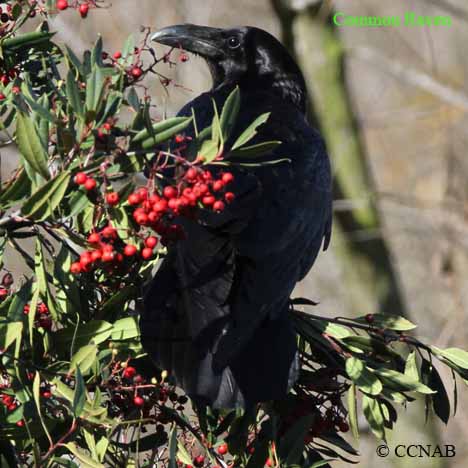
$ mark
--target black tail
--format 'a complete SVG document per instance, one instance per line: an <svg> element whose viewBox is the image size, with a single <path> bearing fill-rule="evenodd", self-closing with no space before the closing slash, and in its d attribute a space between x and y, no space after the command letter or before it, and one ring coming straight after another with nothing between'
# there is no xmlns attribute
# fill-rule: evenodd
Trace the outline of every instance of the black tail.
<svg viewBox="0 0 468 468"><path fill-rule="evenodd" d="M229 306L220 304L219 298L207 295L200 295L198 289L182 290L173 260L167 257L149 287L144 299L145 306L140 319L142 345L159 368L168 370L187 394L199 404L206 404L216 408L246 407L256 403L284 397L295 381L299 371L295 334L287 312L279 315L278 319L272 320L267 318L256 328L251 337L233 357L223 369L215 370L213 363L219 341L225 332L229 317ZM186 293L188 297L190 311L186 311L187 303L182 298ZM223 275L218 275L216 281L223 281Z"/></svg>

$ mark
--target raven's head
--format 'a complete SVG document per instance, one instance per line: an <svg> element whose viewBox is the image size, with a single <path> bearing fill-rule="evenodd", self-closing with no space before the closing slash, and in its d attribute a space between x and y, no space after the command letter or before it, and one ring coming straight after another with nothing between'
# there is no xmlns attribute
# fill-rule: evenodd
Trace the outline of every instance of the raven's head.
<svg viewBox="0 0 468 468"><path fill-rule="evenodd" d="M184 24L164 28L155 33L151 38L156 42L173 47L178 47L201 56L206 60L212 75L214 88L219 88L225 86L238 85L242 88L256 88L264 90L271 89L292 102L305 112L306 102L305 82L301 72L294 60L283 45L270 34L263 30L252 27L243 27L232 29L223 29Z"/></svg>

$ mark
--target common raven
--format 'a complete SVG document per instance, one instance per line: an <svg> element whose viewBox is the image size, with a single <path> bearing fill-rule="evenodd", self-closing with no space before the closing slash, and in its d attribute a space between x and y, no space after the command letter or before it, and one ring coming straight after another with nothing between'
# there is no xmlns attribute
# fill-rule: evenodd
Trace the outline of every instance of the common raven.
<svg viewBox="0 0 468 468"><path fill-rule="evenodd" d="M331 180L329 160L321 137L306 121L306 87L301 71L287 50L269 33L254 27L222 29L185 24L164 28L153 35L153 41L200 55L206 60L212 75L213 87L184 106L178 115L189 116L194 109L199 130L209 126L213 118L213 99L221 107L231 91L239 85L241 100L241 108L232 139L236 138L260 114L271 112L269 120L261 126L253 143L278 139L282 144L262 158L268 160L289 158L290 162L232 169L235 176L232 190L237 198L220 215L202 210L197 221L181 219L187 238L172 246L146 292L140 322L143 346L158 366L169 371L180 385L196 402L218 408L247 407L256 403L284 397L298 378L299 364L295 334L289 312L289 298L294 287L310 270L322 245L327 249L331 232ZM193 126L187 134L194 136Z"/></svg>

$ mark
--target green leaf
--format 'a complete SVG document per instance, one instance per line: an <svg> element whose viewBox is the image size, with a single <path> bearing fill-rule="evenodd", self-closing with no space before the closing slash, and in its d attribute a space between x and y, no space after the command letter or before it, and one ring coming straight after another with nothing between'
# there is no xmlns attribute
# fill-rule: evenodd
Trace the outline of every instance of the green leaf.
<svg viewBox="0 0 468 468"><path fill-rule="evenodd" d="M22 213L24 216L37 221L42 221L48 218L60 204L67 190L71 175L69 171L64 171L49 181L33 193L29 199L25 203L22 208Z"/></svg>
<svg viewBox="0 0 468 468"><path fill-rule="evenodd" d="M378 395L382 390L382 384L378 378L371 372L368 369L364 364L364 362L354 357L346 359L346 371L351 380L363 391L372 395Z"/></svg>
<svg viewBox="0 0 468 468"><path fill-rule="evenodd" d="M76 78L72 71L70 70L67 75L66 82L66 89L68 101L73 111L80 117L84 117L84 112L82 99L80 93L80 91L78 87Z"/></svg>
<svg viewBox="0 0 468 468"><path fill-rule="evenodd" d="M80 368L77 364L75 375L75 385L73 403L72 409L75 417L80 417L83 411L86 400L86 389L83 377L80 370Z"/></svg>
<svg viewBox="0 0 468 468"><path fill-rule="evenodd" d="M33 112L34 112L44 119L51 123L57 122L55 116L50 113L49 109L43 106L38 102L28 95L28 91L25 91L29 88L27 86L24 82L21 88L22 88L23 97L29 105Z"/></svg>
<svg viewBox="0 0 468 468"><path fill-rule="evenodd" d="M4 323L0 324L0 349L5 350L9 348L11 344L13 344L16 340L16 347L19 351L21 345L23 328L23 323L18 321L19 322L14 322Z"/></svg>
<svg viewBox="0 0 468 468"><path fill-rule="evenodd" d="M33 32L25 33L12 38L5 39L1 43L2 48L5 54L9 54L11 52L16 52L22 49L29 49L40 44L46 43L50 41L50 39L56 33L52 33L44 31L35 31Z"/></svg>
<svg viewBox="0 0 468 468"><path fill-rule="evenodd" d="M192 463L192 459L181 441L179 441L181 440L177 441L177 449L178 447L177 453L177 459L186 465L191 465Z"/></svg>
<svg viewBox="0 0 468 468"><path fill-rule="evenodd" d="M391 369L381 368L379 369L373 369L373 372L385 383L393 384L397 387L401 388L408 391L415 391L424 394L434 394L435 392L428 387L412 377Z"/></svg>
<svg viewBox="0 0 468 468"><path fill-rule="evenodd" d="M420 381L420 378L417 365L416 359L416 355L415 351L412 351L408 356L405 365L405 369L404 374L413 379L413 380Z"/></svg>
<svg viewBox="0 0 468 468"><path fill-rule="evenodd" d="M86 468L105 468L104 465L94 460L81 449L73 442L63 444L79 461L83 463Z"/></svg>
<svg viewBox="0 0 468 468"><path fill-rule="evenodd" d="M107 321L99 320L93 320L86 323L81 323L75 331L75 326L63 328L64 329L59 330L53 334L54 342L59 346L68 344L69 346L71 343L74 336L75 338L75 346L80 347L93 343L97 345L107 340L111 335L113 331L113 325Z"/></svg>
<svg viewBox="0 0 468 468"><path fill-rule="evenodd" d="M387 329L391 330L400 331L407 331L415 329L417 326L405 318L400 316L384 314L373 314L373 320L372 325L377 328ZM369 324L365 316L352 320L358 323Z"/></svg>
<svg viewBox="0 0 468 468"><path fill-rule="evenodd" d="M229 152L227 160L231 160L244 158L248 158L253 159L262 157L266 154L268 154L275 150L277 147L281 145L282 141L268 141L249 146L244 146L233 151Z"/></svg>
<svg viewBox="0 0 468 468"><path fill-rule="evenodd" d="M457 348L453 348L441 349L431 345L431 349L437 357L441 357L448 361L448 364L452 363L459 367L463 369L468 369L468 352Z"/></svg>
<svg viewBox="0 0 468 468"><path fill-rule="evenodd" d="M87 112L91 114L91 120L94 120L101 103L104 87L104 79L103 74L100 67L94 66L92 70L91 74L87 81L86 90L86 108Z"/></svg>
<svg viewBox="0 0 468 468"><path fill-rule="evenodd" d="M222 132L224 141L228 140L231 134L236 122L240 108L240 91L238 86L230 93L224 104L220 118L220 125Z"/></svg>
<svg viewBox="0 0 468 468"><path fill-rule="evenodd" d="M116 321L113 326L112 335L112 340L127 340L136 338L140 336L138 321L136 317L127 317Z"/></svg>
<svg viewBox="0 0 468 468"><path fill-rule="evenodd" d="M268 120L270 113L264 113L255 119L253 123L241 134L233 145L231 150L234 150L244 145L253 138L254 138L257 133L257 128Z"/></svg>
<svg viewBox="0 0 468 468"><path fill-rule="evenodd" d="M353 435L356 440L359 440L359 433L357 413L356 385L352 383L348 391L348 414L350 425L351 430Z"/></svg>
<svg viewBox="0 0 468 468"><path fill-rule="evenodd" d="M219 154L219 146L217 141L210 139L203 141L202 145L199 151L199 155L203 157L205 163L209 163L213 161Z"/></svg>
<svg viewBox="0 0 468 468"><path fill-rule="evenodd" d="M73 51L69 47L65 45L65 56L68 60L70 69L72 65L80 75L83 75L83 69L82 64L78 58Z"/></svg>
<svg viewBox="0 0 468 468"><path fill-rule="evenodd" d="M145 129L137 134L132 141L134 143L141 143L141 147L144 149L148 149L153 147L168 140L188 127L192 121L192 118L178 117L177 117L163 121L156 124L152 127L154 133L151 137L149 131Z"/></svg>
<svg viewBox="0 0 468 468"><path fill-rule="evenodd" d="M346 328L342 326L329 322L328 322L324 331L324 333L335 338L340 339L347 337L351 335L351 332Z"/></svg>
<svg viewBox="0 0 468 468"><path fill-rule="evenodd" d="M450 415L450 401L446 390L442 380L437 370L430 361L423 359L421 368L421 372L423 377L423 382L436 391L436 392L431 399L435 414L447 425Z"/></svg>
<svg viewBox="0 0 468 468"><path fill-rule="evenodd" d="M97 356L97 347L95 344L91 344L82 347L75 353L70 363L70 371L76 370L79 365L81 373L86 374L92 366L96 360Z"/></svg>
<svg viewBox="0 0 468 468"><path fill-rule="evenodd" d="M367 420L372 431L377 438L385 440L384 420L378 400L374 398L369 397L364 394L362 398L362 404L363 412Z"/></svg>
<svg viewBox="0 0 468 468"><path fill-rule="evenodd" d="M43 177L48 180L50 177L49 171L47 165L48 157L43 147L31 118L22 112L18 112L17 117L17 124L16 131L18 148L20 152L32 169Z"/></svg>
<svg viewBox="0 0 468 468"><path fill-rule="evenodd" d="M21 169L16 177L12 182L7 185L2 187L0 193L0 204L6 208L11 206L15 203L21 200L26 196L30 194L31 190L31 181L28 176L25 170Z"/></svg>
<svg viewBox="0 0 468 468"><path fill-rule="evenodd" d="M278 453L281 459L286 461L286 465L288 465L299 463L305 444L304 440L308 432L312 425L315 418L315 414L309 414L297 420L282 438L278 449Z"/></svg>
<svg viewBox="0 0 468 468"><path fill-rule="evenodd" d="M91 59L92 63L98 66L102 66L102 61L103 43L102 38L103 37L99 36L92 51Z"/></svg>
<svg viewBox="0 0 468 468"><path fill-rule="evenodd" d="M127 101L131 107L132 107L135 112L139 112L140 108L140 103L138 95L134 87L131 87L128 92L126 97Z"/></svg>
<svg viewBox="0 0 468 468"><path fill-rule="evenodd" d="M178 426L174 425L173 426L170 433L169 442L169 468L177 468L177 455L176 457L177 451L177 427Z"/></svg>

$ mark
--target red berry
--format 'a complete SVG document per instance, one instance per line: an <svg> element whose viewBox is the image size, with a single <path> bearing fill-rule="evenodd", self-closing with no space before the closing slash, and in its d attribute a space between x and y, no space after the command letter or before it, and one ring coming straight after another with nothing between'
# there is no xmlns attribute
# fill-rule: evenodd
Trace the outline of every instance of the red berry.
<svg viewBox="0 0 468 468"><path fill-rule="evenodd" d="M20 420L16 422L16 425L19 427L23 427L25 423L24 424L24 420Z"/></svg>
<svg viewBox="0 0 468 468"><path fill-rule="evenodd" d="M374 321L374 315L372 314L368 314L365 316L365 320L370 324L372 324Z"/></svg>
<svg viewBox="0 0 468 468"><path fill-rule="evenodd" d="M168 208L168 204L166 200L165 199L161 199L161 200L154 204L153 206L153 210L159 213L165 212L167 209Z"/></svg>
<svg viewBox="0 0 468 468"><path fill-rule="evenodd" d="M85 181L84 185L85 189L89 191L93 190L95 189L97 184L95 179L91 178L89 178Z"/></svg>
<svg viewBox="0 0 468 468"><path fill-rule="evenodd" d="M45 303L41 303L38 305L38 309L39 313L44 314L48 314L49 312L49 310L46 304Z"/></svg>
<svg viewBox="0 0 468 468"><path fill-rule="evenodd" d="M160 217L161 216L157 213L153 211L148 214L148 221L151 225L152 224L158 221Z"/></svg>
<svg viewBox="0 0 468 468"><path fill-rule="evenodd" d="M148 189L146 187L142 187L138 189L136 193L139 195L142 201L147 199L148 197Z"/></svg>
<svg viewBox="0 0 468 468"><path fill-rule="evenodd" d="M102 252L100 250L96 250L91 253L91 258L93 262L96 262L102 258Z"/></svg>
<svg viewBox="0 0 468 468"><path fill-rule="evenodd" d="M2 403L6 406L10 406L13 402L13 397L9 395L4 394L3 396L2 394Z"/></svg>
<svg viewBox="0 0 468 468"><path fill-rule="evenodd" d="M119 51L118 51L114 53L113 57L115 60L119 60L122 56L121 52Z"/></svg>
<svg viewBox="0 0 468 468"><path fill-rule="evenodd" d="M127 366L124 370L122 376L125 378L129 379L133 378L136 374L136 370L135 368L131 366Z"/></svg>
<svg viewBox="0 0 468 468"><path fill-rule="evenodd" d="M29 315L30 309L30 305L28 304L26 304L23 309L23 313L27 315L28 313Z"/></svg>
<svg viewBox="0 0 468 468"><path fill-rule="evenodd" d="M67 9L69 5L67 0L57 0L56 5L58 10L65 10Z"/></svg>
<svg viewBox="0 0 468 468"><path fill-rule="evenodd" d="M214 181L212 187L214 192L215 191L219 191L223 189L224 185L223 181L221 180L218 180Z"/></svg>
<svg viewBox="0 0 468 468"><path fill-rule="evenodd" d="M114 259L114 252L103 252L102 257L102 261L105 262L112 262Z"/></svg>
<svg viewBox="0 0 468 468"><path fill-rule="evenodd" d="M164 197L165 197L168 199L172 199L176 197L177 197L177 192L176 188L171 186L168 186L164 188L163 193Z"/></svg>
<svg viewBox="0 0 468 468"><path fill-rule="evenodd" d="M83 172L80 172L75 175L74 182L79 185L83 185L88 180L88 176Z"/></svg>
<svg viewBox="0 0 468 468"><path fill-rule="evenodd" d="M18 95L16 94L20 94L21 91L19 87L17 86L13 86L12 89L12 93Z"/></svg>
<svg viewBox="0 0 468 468"><path fill-rule="evenodd" d="M156 237L152 236L149 237L145 239L145 243L146 247L153 249L158 244L158 240Z"/></svg>
<svg viewBox="0 0 468 468"><path fill-rule="evenodd" d="M213 206L213 210L217 212L220 212L224 210L225 208L225 203L219 200L215 202L214 202Z"/></svg>
<svg viewBox="0 0 468 468"><path fill-rule="evenodd" d="M134 215L134 218L137 224L142 225L146 225L148 222L148 215L144 213L141 212Z"/></svg>
<svg viewBox="0 0 468 468"><path fill-rule="evenodd" d="M212 180L212 175L210 171L204 171L202 176L205 181L209 181Z"/></svg>
<svg viewBox="0 0 468 468"><path fill-rule="evenodd" d="M2 101L6 99L6 96L2 93L0 93L0 101Z"/></svg>
<svg viewBox="0 0 468 468"><path fill-rule="evenodd" d="M203 466L205 459L206 458L202 455L198 455L200 456L195 457L193 461L194 465L198 467L199 467Z"/></svg>
<svg viewBox="0 0 468 468"><path fill-rule="evenodd" d="M269 467L272 467L273 465L273 460L272 462L271 458L269 458L267 459L265 464Z"/></svg>
<svg viewBox="0 0 468 468"><path fill-rule="evenodd" d="M226 443L224 443L220 445L217 450L218 454L223 455L225 455L228 451L228 447Z"/></svg>
<svg viewBox="0 0 468 468"><path fill-rule="evenodd" d="M132 245L129 244L125 246L124 251L124 255L129 257L134 256L137 252L137 248L133 245Z"/></svg>
<svg viewBox="0 0 468 468"><path fill-rule="evenodd" d="M177 134L175 137L175 142L178 144L183 143L185 140L185 136L183 135Z"/></svg>
<svg viewBox="0 0 468 468"><path fill-rule="evenodd" d="M151 258L153 255L153 249L147 247L142 250L141 254L143 258L143 259L147 260Z"/></svg>
<svg viewBox="0 0 468 468"><path fill-rule="evenodd" d="M349 430L349 426L347 422L345 421L341 421L339 425L339 430L342 432L348 432Z"/></svg>
<svg viewBox="0 0 468 468"><path fill-rule="evenodd" d="M131 70L131 76L132 74L133 78L138 79L143 75L143 71L140 67L136 66L134 66Z"/></svg>
<svg viewBox="0 0 468 468"><path fill-rule="evenodd" d="M89 10L89 5L87 4L81 4L79 7L79 12L82 18L86 18L88 14Z"/></svg>
<svg viewBox="0 0 468 468"><path fill-rule="evenodd" d="M135 396L133 400L133 401L135 405L136 406L140 407L144 405L144 400L143 398L139 396Z"/></svg>
<svg viewBox="0 0 468 468"><path fill-rule="evenodd" d="M8 294L8 290L4 288L0 288L0 299L1 299L5 298Z"/></svg>
<svg viewBox="0 0 468 468"><path fill-rule="evenodd" d="M224 184L227 184L233 181L234 179L234 177L232 173L227 172L222 175L222 182L223 180Z"/></svg>
<svg viewBox="0 0 468 468"><path fill-rule="evenodd" d="M207 206L210 206L214 204L215 202L216 201L214 196L210 195L205 195L202 199L202 203Z"/></svg>
<svg viewBox="0 0 468 468"><path fill-rule="evenodd" d="M189 59L188 55L184 53L182 53L179 58L180 61L183 62L187 62Z"/></svg>
<svg viewBox="0 0 468 468"><path fill-rule="evenodd" d="M42 394L43 398L46 398L47 399L51 398L52 395L50 391L44 391Z"/></svg>
<svg viewBox="0 0 468 468"><path fill-rule="evenodd" d="M73 274L77 274L81 273L81 266L80 262L75 262L71 264L70 268L70 272Z"/></svg>
<svg viewBox="0 0 468 468"><path fill-rule="evenodd" d="M226 192L224 197L227 203L231 203L235 198L235 194L232 192Z"/></svg>
<svg viewBox="0 0 468 468"><path fill-rule="evenodd" d="M52 325L52 321L50 317L44 317L39 319L39 326L47 330L49 330L50 329Z"/></svg>
<svg viewBox="0 0 468 468"><path fill-rule="evenodd" d="M140 197L137 193L133 193L129 195L127 200L129 204L130 205L135 206L133 205L138 205L141 201Z"/></svg>
<svg viewBox="0 0 468 468"><path fill-rule="evenodd" d="M15 403L11 403L11 404L7 406L7 410L11 412L12 411L13 411L17 408L17 404Z"/></svg>
<svg viewBox="0 0 468 468"><path fill-rule="evenodd" d="M91 233L88 237L87 241L91 244L97 244L101 241L100 236L98 233Z"/></svg>
<svg viewBox="0 0 468 468"><path fill-rule="evenodd" d="M6 86L10 81L9 77L6 75L2 75L0 78L0 82L4 85Z"/></svg>
<svg viewBox="0 0 468 468"><path fill-rule="evenodd" d="M109 205L114 206L118 204L119 202L119 196L117 192L111 192L106 195L106 201Z"/></svg>
<svg viewBox="0 0 468 468"><path fill-rule="evenodd" d="M185 176L188 180L192 180L197 178L198 174L198 172L195 168L191 167L193 168L189 168L186 173Z"/></svg>
<svg viewBox="0 0 468 468"><path fill-rule="evenodd" d="M108 239L113 239L117 238L117 231L113 226L109 225L108 225L101 231L102 236Z"/></svg>

